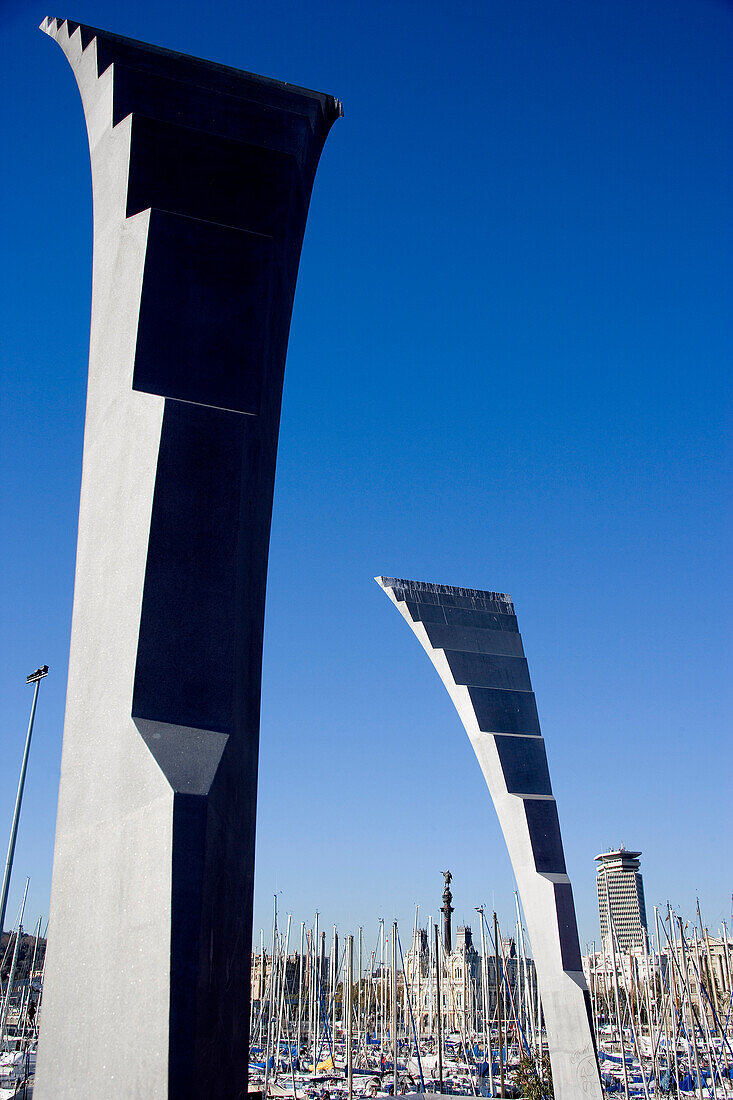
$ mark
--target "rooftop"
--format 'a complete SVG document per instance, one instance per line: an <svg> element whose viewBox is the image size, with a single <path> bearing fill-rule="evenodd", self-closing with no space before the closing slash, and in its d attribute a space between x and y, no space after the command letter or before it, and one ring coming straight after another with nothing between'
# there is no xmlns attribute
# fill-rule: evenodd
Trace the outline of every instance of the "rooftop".
<svg viewBox="0 0 733 1100"><path fill-rule="evenodd" d="M595 861L603 861L620 858L621 859L637 859L642 853L638 851L627 850L622 844L618 849L613 849L595 856Z"/></svg>

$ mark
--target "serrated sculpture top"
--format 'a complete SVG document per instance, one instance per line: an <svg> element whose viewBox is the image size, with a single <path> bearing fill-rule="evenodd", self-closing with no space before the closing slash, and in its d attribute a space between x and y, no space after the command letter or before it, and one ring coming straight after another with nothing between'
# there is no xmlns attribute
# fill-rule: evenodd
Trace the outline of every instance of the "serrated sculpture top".
<svg viewBox="0 0 733 1100"><path fill-rule="evenodd" d="M404 579L378 576L374 578L381 587L385 589L389 588L415 594L424 593L445 596L482 600L494 603L504 603L512 607L512 599L509 594L427 582L416 581Z"/></svg>
<svg viewBox="0 0 733 1100"><path fill-rule="evenodd" d="M38 27L65 48L68 42L82 53L96 40L97 44L97 76L101 77L111 64L133 66L142 71L155 69L157 75L164 71L169 79L180 81L192 81L213 93L251 98L258 87L287 107L301 97L318 101L327 127L344 114L341 102L334 97L271 78L264 77L208 60L194 57L112 33L67 19L46 16Z"/></svg>

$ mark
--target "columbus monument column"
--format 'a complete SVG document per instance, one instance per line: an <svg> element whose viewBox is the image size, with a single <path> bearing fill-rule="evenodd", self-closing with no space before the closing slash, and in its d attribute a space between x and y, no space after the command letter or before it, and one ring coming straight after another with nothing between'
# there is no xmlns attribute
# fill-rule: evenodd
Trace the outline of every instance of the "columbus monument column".
<svg viewBox="0 0 733 1100"><path fill-rule="evenodd" d="M451 872L448 870L443 872L444 878L444 889L442 897L443 903L442 909L443 925L443 944L446 955L449 955L452 951L452 915L454 911L452 904L452 893L450 887L452 877Z"/></svg>
<svg viewBox="0 0 733 1100"><path fill-rule="evenodd" d="M36 1100L244 1097L247 1089L250 959L262 636L269 535L284 364L297 272L310 195L322 146L341 106L332 97L126 39L68 21L46 19L41 26L65 52L81 93L91 156L94 214L94 257L88 389L72 632Z"/></svg>
<svg viewBox="0 0 733 1100"><path fill-rule="evenodd" d="M505 594L390 578L375 578L407 621L441 677L472 744L490 792L508 848L527 922L545 1019L556 1100L602 1099L601 1085L594 1046L589 995L583 973L572 889L566 869L556 803L552 793L547 758L523 647L511 598Z"/></svg>

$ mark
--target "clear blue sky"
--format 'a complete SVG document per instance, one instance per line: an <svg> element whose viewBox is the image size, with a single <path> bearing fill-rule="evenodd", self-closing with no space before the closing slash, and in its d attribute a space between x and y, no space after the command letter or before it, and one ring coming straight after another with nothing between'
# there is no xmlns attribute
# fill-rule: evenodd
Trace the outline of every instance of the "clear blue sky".
<svg viewBox="0 0 733 1100"><path fill-rule="evenodd" d="M45 14L57 15L338 95L346 108L328 140L317 178L302 259L287 366L271 551L264 666L255 928L269 924L273 891L298 922L319 908L323 925L375 927L378 916L412 922L415 901L435 915L446 866L453 871L456 918L470 920L483 902L511 921L513 878L494 812L471 748L442 686L409 630L371 578L383 574L507 591L514 596L539 706L584 942L598 937L593 856L619 841L642 850L648 905L670 901L691 915L696 893L711 926L731 916L730 482L725 430L730 417L733 77L733 5L713 0L485 0L477 3L269 0L265 3L78 0L67 11L3 0L0 7L0 109L3 115L2 416L2 784L0 843L4 852L30 699L24 676L42 662L52 667L42 690L7 921L14 920L25 874L32 878L27 924L47 911L72 599L90 304L91 200L86 135L74 79L59 48L35 28Z"/></svg>

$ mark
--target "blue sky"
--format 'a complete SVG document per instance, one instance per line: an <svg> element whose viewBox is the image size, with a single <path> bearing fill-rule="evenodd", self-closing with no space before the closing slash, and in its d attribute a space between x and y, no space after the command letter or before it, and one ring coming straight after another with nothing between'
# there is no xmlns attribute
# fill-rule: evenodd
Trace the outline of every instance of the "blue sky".
<svg viewBox="0 0 733 1100"><path fill-rule="evenodd" d="M456 919L471 921L475 904L495 905L504 924L513 920L513 876L482 775L444 689L409 630L371 579L381 574L506 591L514 596L545 735L583 943L598 937L593 856L619 841L642 851L648 905L670 901L692 916L696 894L711 926L730 918L730 465L725 433L730 417L732 189L733 5L712 0L488 0L472 3L271 0L257 4L78 0L67 12L4 0L0 6L4 216L1 600L3 795L0 805L0 843L5 845L31 694L24 677L41 662L52 666L41 695L8 915L14 920L25 875L31 875L28 924L47 911L72 599L90 303L91 201L86 135L74 80L59 48L35 28L45 14L57 15L338 95L346 110L329 137L316 181L301 265L288 356L272 537L264 664L255 926L269 925L273 892L294 918L374 931L378 916L412 923L415 903L435 915L446 866L453 870Z"/></svg>

